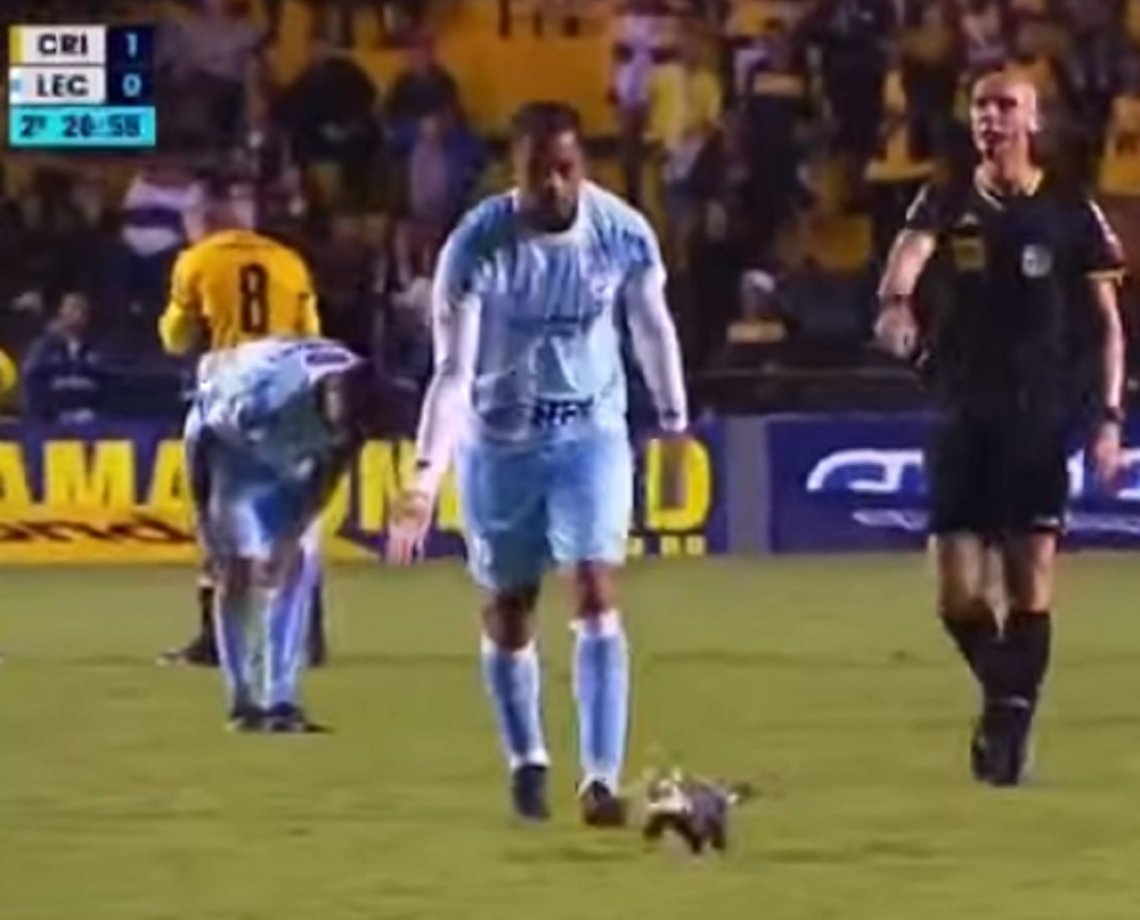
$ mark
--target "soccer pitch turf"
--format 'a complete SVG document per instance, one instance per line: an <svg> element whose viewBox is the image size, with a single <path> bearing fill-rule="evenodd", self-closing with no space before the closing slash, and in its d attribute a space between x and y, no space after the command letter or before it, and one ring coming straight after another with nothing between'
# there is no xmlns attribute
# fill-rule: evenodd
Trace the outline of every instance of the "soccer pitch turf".
<svg viewBox="0 0 1140 920"><path fill-rule="evenodd" d="M634 649L635 703L629 770L668 763L757 784L760 796L738 813L730 853L696 860L672 848L648 850L635 832L593 832L579 826L573 799L575 760L565 595L552 584L542 616L554 821L545 827L519 827L508 816L503 770L476 663L475 598L456 565L396 571L364 566L332 570L329 591L333 664L310 677L306 694L314 716L334 726L334 735L302 737L233 736L223 732L219 680L209 672L155 667L155 652L185 635L194 618L190 569L4 569L0 639L0 917L4 920L233 920L465 918L801 920L951 920L979 916L1003 920L1135 920L1140 910L1140 639L1135 628L1140 566L1133 557L1086 556L1065 558L1055 661L1040 725L1037 782L1016 792L980 788L967 779L966 749L974 692L931 615L931 580L919 558L643 562L628 573L623 593Z"/></svg>

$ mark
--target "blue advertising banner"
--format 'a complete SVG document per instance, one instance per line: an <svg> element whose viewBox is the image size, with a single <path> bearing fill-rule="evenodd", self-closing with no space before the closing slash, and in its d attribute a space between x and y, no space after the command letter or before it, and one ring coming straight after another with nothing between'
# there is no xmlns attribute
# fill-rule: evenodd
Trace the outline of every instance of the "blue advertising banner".
<svg viewBox="0 0 1140 920"><path fill-rule="evenodd" d="M766 545L774 553L905 550L923 547L926 535L926 480L922 455L930 429L930 418L916 414L877 415L774 416L762 425L762 463L766 471L767 528ZM1081 446L1075 443L1069 459L1071 505L1066 540L1068 547L1140 548L1140 449L1126 449L1121 477L1113 494L1105 494L1092 481ZM1125 443L1140 443L1140 428L1131 427Z"/></svg>
<svg viewBox="0 0 1140 920"><path fill-rule="evenodd" d="M133 425L54 427L12 424L0 426L0 562L192 562L197 554L181 446L176 432L168 427ZM660 444L652 439L639 445L634 510L630 531L630 555L700 555L727 551L724 433L719 424L700 427L685 458L686 492L674 507L662 486ZM331 559L369 559L381 553L391 508L414 467L414 447L409 441L368 441L332 499L324 517L327 553ZM464 552L458 498L450 479L442 490L427 547L430 556L454 556Z"/></svg>

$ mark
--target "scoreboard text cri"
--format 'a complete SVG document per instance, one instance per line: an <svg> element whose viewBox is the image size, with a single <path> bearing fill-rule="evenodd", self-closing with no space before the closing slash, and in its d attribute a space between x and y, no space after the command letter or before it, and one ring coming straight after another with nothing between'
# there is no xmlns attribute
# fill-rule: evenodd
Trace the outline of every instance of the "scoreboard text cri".
<svg viewBox="0 0 1140 920"><path fill-rule="evenodd" d="M148 149L157 145L157 122L153 89L154 32L152 26L54 25L16 25L9 28L9 147L20 149Z"/></svg>

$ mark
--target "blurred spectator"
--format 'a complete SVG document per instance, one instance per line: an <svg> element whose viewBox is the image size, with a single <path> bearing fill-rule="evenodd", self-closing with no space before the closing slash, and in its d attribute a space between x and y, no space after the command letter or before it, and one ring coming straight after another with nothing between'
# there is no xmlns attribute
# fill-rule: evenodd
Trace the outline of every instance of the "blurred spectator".
<svg viewBox="0 0 1140 920"><path fill-rule="evenodd" d="M34 173L30 187L20 198L20 225L16 229L18 242L24 249L15 256L25 267L24 280L29 286L28 291L36 294L45 302L56 302L67 290L90 290L103 266L100 262L99 228L97 224L101 211L98 195L91 196L73 172L54 168L40 168Z"/></svg>
<svg viewBox="0 0 1140 920"><path fill-rule="evenodd" d="M35 308L42 308L42 298L28 260L30 245L26 238L26 230L20 203L8 195L6 172L0 164L0 339L6 343L22 341L24 337L20 311L16 307L16 302L31 291L35 292Z"/></svg>
<svg viewBox="0 0 1140 920"><path fill-rule="evenodd" d="M430 277L430 267L444 238L470 201L486 162L482 145L453 110L444 109L421 118L415 142L406 159L400 188L406 198L399 209L401 217L396 236L396 270L401 287L426 272Z"/></svg>
<svg viewBox="0 0 1140 920"><path fill-rule="evenodd" d="M745 273L740 280L740 309L738 317L728 327L726 337L730 352L730 363L732 352L741 352L750 347L774 344L785 340L789 333L788 323L783 315L777 278L769 272L757 269Z"/></svg>
<svg viewBox="0 0 1140 920"><path fill-rule="evenodd" d="M957 0L960 27L963 39L965 63L968 71L975 74L1004 65L1010 54L1008 38L1009 8L1002 0Z"/></svg>
<svg viewBox="0 0 1140 920"><path fill-rule="evenodd" d="M878 151L867 167L866 178L869 184L872 225L872 251L877 264L883 265L894 235L901 226L907 210L922 184L932 177L935 163L916 152L914 124L901 70L896 59L884 82L883 121L880 128Z"/></svg>
<svg viewBox="0 0 1140 920"><path fill-rule="evenodd" d="M1127 56L1122 71L1122 85L1113 102L1107 129L1099 177L1099 187L1102 194L1111 197L1140 197L1140 53L1134 51Z"/></svg>
<svg viewBox="0 0 1140 920"><path fill-rule="evenodd" d="M1082 162L1088 166L1102 148L1105 127L1113 100L1120 86L1120 64L1125 48L1121 31L1111 15L1110 2L1092 4L1069 3L1070 42L1063 68L1063 83L1067 102L1077 123L1073 139L1083 143Z"/></svg>
<svg viewBox="0 0 1140 920"><path fill-rule="evenodd" d="M449 108L459 110L460 102L456 81L437 60L434 40L428 34L420 34L413 41L408 52L408 68L398 76L387 99L386 112L394 145L399 149L407 150L414 139L418 123L424 116Z"/></svg>
<svg viewBox="0 0 1140 920"><path fill-rule="evenodd" d="M611 100L617 111L624 190L626 198L636 206L640 204L642 193L643 144L652 72L656 61L661 60L667 51L671 36L666 7L661 0L628 0L622 6L614 25L615 32L613 52L614 58L611 85Z"/></svg>
<svg viewBox="0 0 1140 920"><path fill-rule="evenodd" d="M433 355L432 351L430 310L431 294L431 266L427 266L427 272L416 279L401 292L391 298L390 307L383 315L383 324L377 331L377 372L391 415L389 422L398 433L407 434L414 432L420 403L431 376Z"/></svg>
<svg viewBox="0 0 1140 920"><path fill-rule="evenodd" d="M382 47L389 42L400 40L422 21L425 3L421 0L312 0L312 37L323 42L333 42L346 50L356 46L356 17L362 12L369 12L373 15L376 26L377 45Z"/></svg>
<svg viewBox="0 0 1140 920"><path fill-rule="evenodd" d="M63 297L57 314L44 333L31 346L25 358L22 375L26 414L29 418L45 423L87 423L95 420L100 410L100 355L91 346L88 338L90 310L86 297L71 292Z"/></svg>
<svg viewBox="0 0 1140 920"><path fill-rule="evenodd" d="M937 149L945 149L961 62L960 51L954 26L955 18L954 0L920 0L908 5L907 16L900 38L905 92L911 104L910 109L915 136L915 143L922 155L930 155Z"/></svg>
<svg viewBox="0 0 1140 920"><path fill-rule="evenodd" d="M360 354L368 354L371 347L374 318L377 306L372 284L375 254L364 239L361 220L351 213L316 215L312 221L306 254L319 296L323 334L344 343Z"/></svg>
<svg viewBox="0 0 1140 920"><path fill-rule="evenodd" d="M164 157L150 162L130 182L122 208L122 241L126 249L126 261L121 306L126 312L125 320L131 333L148 343L154 341L154 323L165 301L170 273L177 255L188 240L188 221L201 194L201 187L192 174L174 158Z"/></svg>
<svg viewBox="0 0 1140 920"><path fill-rule="evenodd" d="M1010 72L1025 79L1036 87L1042 107L1047 110L1053 106L1058 96L1058 83L1055 63L1051 57L1047 42L1047 36L1036 20L1026 18L1018 21L1013 30L1012 52L1007 67Z"/></svg>
<svg viewBox="0 0 1140 920"><path fill-rule="evenodd" d="M811 112L807 81L802 65L796 58L791 38L782 25L772 24L761 46L763 50L742 80L741 110L744 114L751 169L755 184L751 212L757 252L770 254L781 229L792 216L799 191L801 153L798 132Z"/></svg>
<svg viewBox="0 0 1140 920"><path fill-rule="evenodd" d="M171 117L164 124L164 137L184 147L228 147L238 142L247 127L248 107L259 92L262 74L262 55L268 34L250 19L250 0L198 0L198 6L188 13L166 22L160 32L158 62L165 90L172 97L162 109Z"/></svg>
<svg viewBox="0 0 1140 920"><path fill-rule="evenodd" d="M686 355L695 368L703 367L723 345L728 322L739 313L740 278L764 254L758 245L753 215L758 204L759 183L753 169L744 126L741 119L730 113L724 117L722 128L704 148L693 170L690 186L700 221L692 240L692 253L689 260L689 309L681 324L687 347Z"/></svg>
<svg viewBox="0 0 1140 920"><path fill-rule="evenodd" d="M1119 233L1128 262L1129 274L1134 280L1140 271L1140 53L1133 51L1125 60L1122 70L1122 86L1112 105L1110 118L1108 122L1099 174L1099 190L1111 223Z"/></svg>
<svg viewBox="0 0 1140 920"><path fill-rule="evenodd" d="M845 159L850 193L855 194L860 187L864 167L876 147L878 126L880 122L882 85L886 70L886 45L895 28L895 7L892 0L825 0L808 22L809 35L820 51L820 67L823 89L835 127L835 150Z"/></svg>
<svg viewBox="0 0 1140 920"><path fill-rule="evenodd" d="M380 165L383 149L377 92L368 74L350 57L326 44L318 47L313 61L282 94L274 108L274 120L290 140L297 165L303 168L318 163L334 163L338 169L344 199L360 205L371 204L380 182Z"/></svg>
<svg viewBox="0 0 1140 920"><path fill-rule="evenodd" d="M692 171L702 150L717 129L723 107L723 94L715 72L704 63L702 41L695 31L685 31L677 57L657 67L651 77L648 116L648 139L657 145L660 157L661 179L666 215L666 253L678 268L684 268L688 240L693 231L694 219L689 181Z"/></svg>

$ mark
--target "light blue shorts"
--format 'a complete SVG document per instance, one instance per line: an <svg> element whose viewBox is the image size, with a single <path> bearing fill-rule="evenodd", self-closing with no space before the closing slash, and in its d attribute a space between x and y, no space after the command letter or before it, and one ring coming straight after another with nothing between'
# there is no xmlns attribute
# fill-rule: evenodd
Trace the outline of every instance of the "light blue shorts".
<svg viewBox="0 0 1140 920"><path fill-rule="evenodd" d="M624 432L594 432L578 439L526 447L479 442L463 447L457 457L457 482L465 525L469 568L478 584L487 590L498 591L537 585L551 564L562 566L585 562L619 563L624 562L633 501L633 466L631 449Z"/></svg>
<svg viewBox="0 0 1140 920"><path fill-rule="evenodd" d="M253 459L239 449L212 437L195 406L188 416L184 430L184 447L191 488L199 512L198 529L207 552L213 560L238 559L268 561L284 541L298 535L302 527L301 544L307 553L314 553L319 545L319 519L303 520L306 510L311 507L310 480L290 480Z"/></svg>

